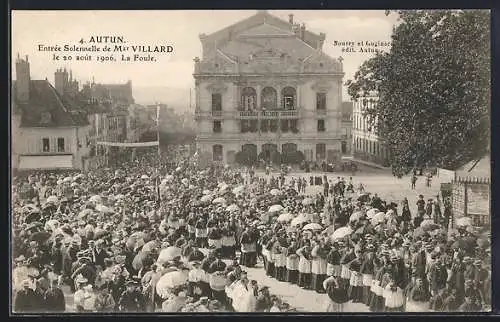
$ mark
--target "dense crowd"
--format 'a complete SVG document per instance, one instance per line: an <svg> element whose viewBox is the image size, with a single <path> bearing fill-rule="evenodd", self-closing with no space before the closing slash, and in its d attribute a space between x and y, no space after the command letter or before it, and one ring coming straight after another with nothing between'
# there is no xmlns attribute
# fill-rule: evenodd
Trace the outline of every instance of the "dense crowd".
<svg viewBox="0 0 500 322"><path fill-rule="evenodd" d="M363 187L343 178L311 177L307 180L283 174L258 176L253 169L234 169L213 165L207 168L199 168L196 157L188 158L162 156L160 161L155 154L137 155L137 160L116 167L76 173L39 173L15 177L13 183L13 291L15 312L67 312L63 289L70 287L77 312L281 312L294 311L283 300L271 294L269 288L249 278L246 270L262 262L267 275L325 295L325 311L341 311L344 302L364 303L373 311L482 311L490 306L491 286L489 236L472 227L472 223L465 218L454 229L450 227L450 206L445 201L442 213L439 199L426 203L422 195L416 204L386 202L365 192ZM311 185L321 186L318 194L307 195L305 188Z"/></svg>

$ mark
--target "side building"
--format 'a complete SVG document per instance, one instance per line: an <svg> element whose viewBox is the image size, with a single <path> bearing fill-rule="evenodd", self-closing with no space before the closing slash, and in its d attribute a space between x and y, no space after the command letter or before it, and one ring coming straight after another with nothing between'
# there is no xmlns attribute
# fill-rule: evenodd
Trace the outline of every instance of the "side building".
<svg viewBox="0 0 500 322"><path fill-rule="evenodd" d="M67 169L83 169L83 158L90 152L86 144L90 127L85 111L78 105L65 99L48 80L31 80L29 58L22 59L18 56L16 62L16 80L12 83L11 118L12 146L12 170ZM70 88L74 89L73 81Z"/></svg>
<svg viewBox="0 0 500 322"><path fill-rule="evenodd" d="M341 158L341 117L343 68L342 60L329 57L322 50L326 35L313 33L294 21L293 15L286 21L260 10L257 14L210 35L200 35L203 51L202 58L195 58L195 72L196 107L195 114L197 137L197 150L215 161L231 164L237 161L237 154L245 154L245 159L252 163L259 159L270 161L281 159L286 155L301 151L306 160L316 162L334 162Z"/></svg>
<svg viewBox="0 0 500 322"><path fill-rule="evenodd" d="M382 138L379 135L378 127L371 125L365 113L365 111L374 107L378 100L378 96L374 93L357 99L353 104L353 109L352 116L353 120L352 131L352 136L353 156L357 159L385 166L389 166L389 159L390 155L389 150L385 145Z"/></svg>

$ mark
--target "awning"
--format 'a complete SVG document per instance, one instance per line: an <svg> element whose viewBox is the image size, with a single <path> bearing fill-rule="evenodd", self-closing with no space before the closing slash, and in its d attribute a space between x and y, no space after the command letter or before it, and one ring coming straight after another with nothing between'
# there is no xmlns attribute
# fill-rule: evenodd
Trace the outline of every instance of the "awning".
<svg viewBox="0 0 500 322"><path fill-rule="evenodd" d="M73 155L38 155L34 156L22 155L19 158L19 170L26 170L49 169L73 169Z"/></svg>

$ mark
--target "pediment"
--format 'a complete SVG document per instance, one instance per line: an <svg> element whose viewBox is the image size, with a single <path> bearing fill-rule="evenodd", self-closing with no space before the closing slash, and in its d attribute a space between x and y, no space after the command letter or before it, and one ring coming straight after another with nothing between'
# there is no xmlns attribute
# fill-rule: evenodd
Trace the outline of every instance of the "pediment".
<svg viewBox="0 0 500 322"><path fill-rule="evenodd" d="M280 37L285 36L294 36L296 35L289 30L282 29L272 25L265 23L248 29L237 36L239 38L249 38L253 37L272 36Z"/></svg>

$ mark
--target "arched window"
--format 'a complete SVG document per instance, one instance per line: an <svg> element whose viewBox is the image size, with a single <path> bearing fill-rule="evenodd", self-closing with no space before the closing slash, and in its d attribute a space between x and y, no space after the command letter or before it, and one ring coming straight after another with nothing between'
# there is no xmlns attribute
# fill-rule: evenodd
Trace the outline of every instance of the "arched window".
<svg viewBox="0 0 500 322"><path fill-rule="evenodd" d="M295 88L291 87L284 87L282 91L282 105L283 109L288 110L292 110L296 109L296 92Z"/></svg>
<svg viewBox="0 0 500 322"><path fill-rule="evenodd" d="M266 87L262 90L261 97L261 105L262 109L268 110L272 110L277 108L277 93L275 89L271 87Z"/></svg>
<svg viewBox="0 0 500 322"><path fill-rule="evenodd" d="M222 161L223 159L223 149L222 145L213 145L213 161Z"/></svg>
<svg viewBox="0 0 500 322"><path fill-rule="evenodd" d="M251 87L246 87L242 89L241 94L241 102L240 106L241 110L247 111L250 110L255 110L257 104L256 99L257 101L257 95L255 89Z"/></svg>

